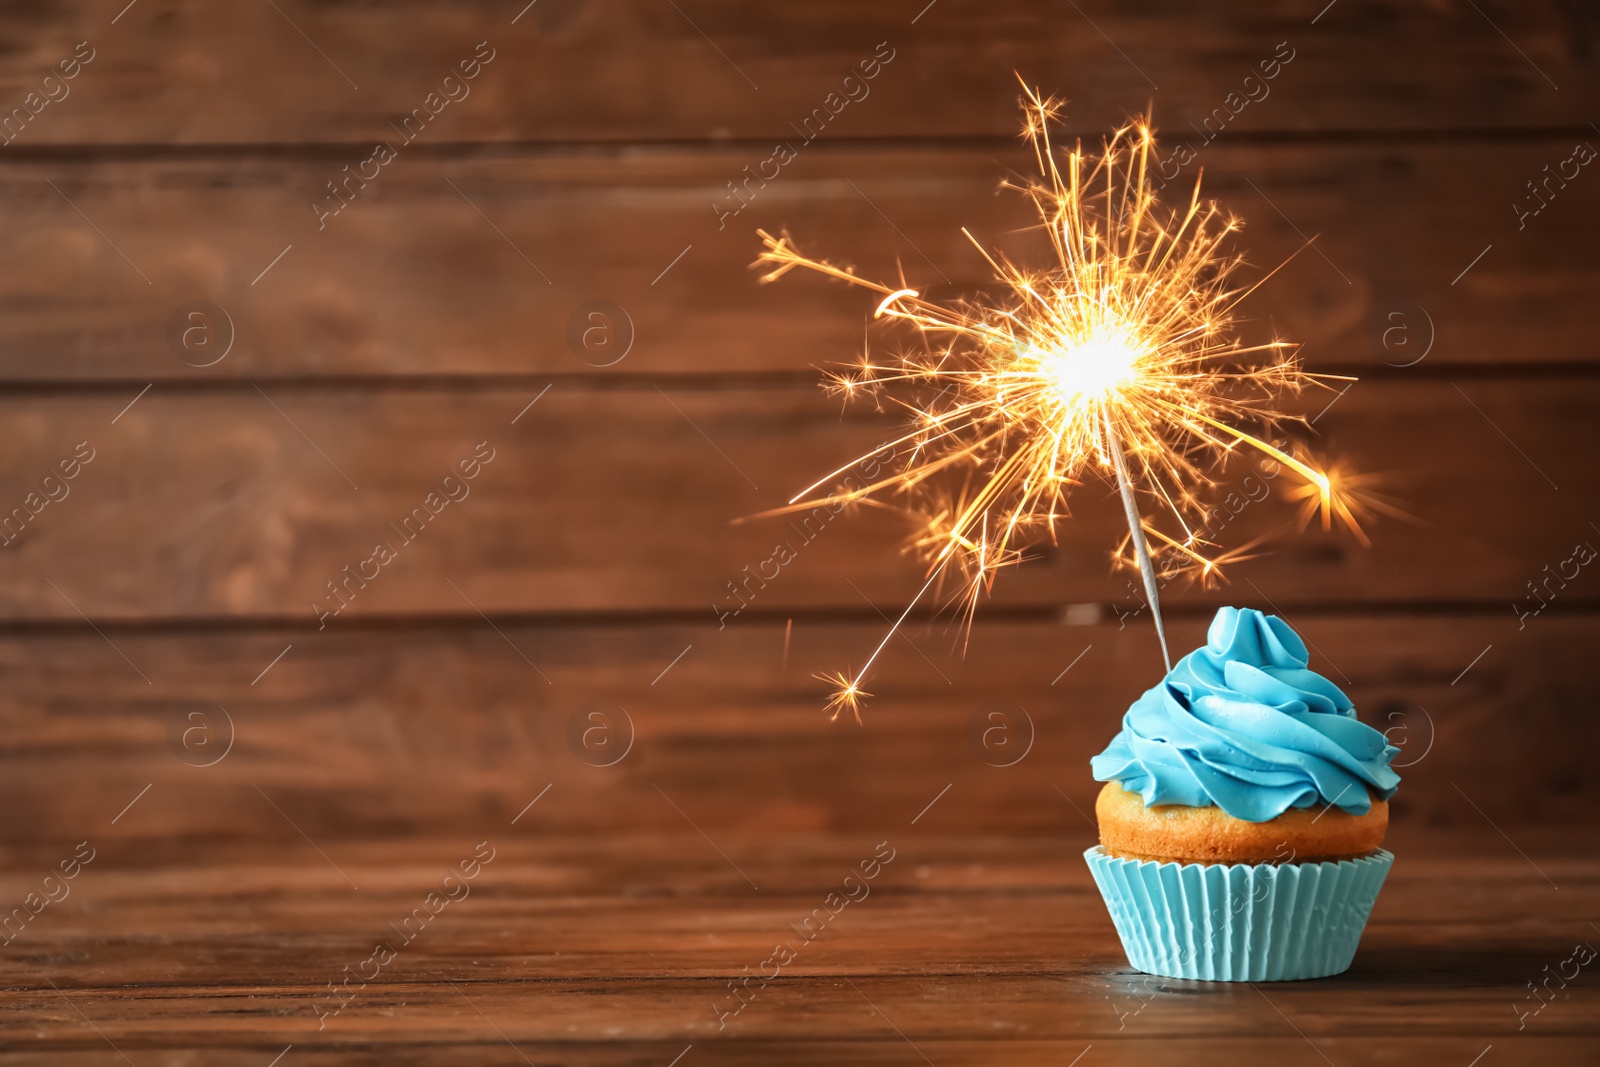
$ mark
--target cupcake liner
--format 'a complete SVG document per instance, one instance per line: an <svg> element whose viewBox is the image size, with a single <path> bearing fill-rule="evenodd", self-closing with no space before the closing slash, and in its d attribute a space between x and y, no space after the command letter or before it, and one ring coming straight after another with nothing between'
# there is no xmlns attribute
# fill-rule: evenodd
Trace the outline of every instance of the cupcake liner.
<svg viewBox="0 0 1600 1067"><path fill-rule="evenodd" d="M1186 864L1117 858L1095 845L1084 856L1107 905L1131 966L1143 972L1167 977L1221 981L1275 981L1327 977L1349 968L1365 924L1394 858L1386 849L1355 860L1296 864Z"/></svg>

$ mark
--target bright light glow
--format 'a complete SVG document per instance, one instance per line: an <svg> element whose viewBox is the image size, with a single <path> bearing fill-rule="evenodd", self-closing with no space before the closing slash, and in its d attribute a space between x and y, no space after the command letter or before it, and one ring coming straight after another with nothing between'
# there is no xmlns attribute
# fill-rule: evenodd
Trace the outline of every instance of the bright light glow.
<svg viewBox="0 0 1600 1067"><path fill-rule="evenodd" d="M1135 378L1140 355L1129 329L1118 324L1107 324L1074 343L1068 343L1040 352L1037 357L1043 372L1054 384L1063 402L1070 407L1108 403L1120 389ZM1022 360L1027 361L1030 355L1025 353Z"/></svg>
<svg viewBox="0 0 1600 1067"><path fill-rule="evenodd" d="M1152 162L1160 159L1148 124L1135 123L1107 137L1098 153L1056 149L1048 134L1060 106L1027 89L1024 132L1041 176L1014 186L1032 201L1055 257L1044 269L1024 269L970 239L990 264L1003 295L980 302L934 303L910 287L884 285L799 252L790 238L761 232L766 282L801 267L881 294L875 316L908 329L921 340L882 364L865 355L854 368L830 376L836 393L902 405L910 415L908 431L888 444L896 457L873 484L837 488L844 473L873 457L860 457L826 475L771 515L884 497L899 498L921 523L912 545L927 558L927 581L858 673L826 677L834 689L830 710L860 712L861 682L901 622L929 589L959 573L967 621L999 570L1022 561L1029 542L1054 538L1068 513L1067 492L1090 476L1111 477L1119 444L1129 489L1163 522L1141 520L1136 506L1128 544L1147 540L1165 575L1185 570L1207 580L1252 546L1208 558L1202 538L1212 474L1243 445L1263 453L1304 479L1308 508L1355 526L1356 511L1341 504L1338 485L1315 467L1239 425L1252 424L1260 434L1287 417L1275 407L1276 398L1319 382L1300 368L1291 343L1240 344L1231 335L1232 309L1250 290L1230 286L1239 257L1222 248L1240 224L1194 193L1173 210L1158 203L1151 181Z"/></svg>

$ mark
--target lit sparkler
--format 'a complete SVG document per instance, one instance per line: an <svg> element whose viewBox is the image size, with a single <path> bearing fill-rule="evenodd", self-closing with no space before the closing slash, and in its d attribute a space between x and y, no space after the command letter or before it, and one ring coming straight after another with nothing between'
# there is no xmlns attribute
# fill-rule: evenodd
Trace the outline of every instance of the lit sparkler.
<svg viewBox="0 0 1600 1067"><path fill-rule="evenodd" d="M1326 473L1238 426L1271 426L1289 417L1274 408L1275 398L1319 381L1300 369L1292 343L1241 345L1230 332L1234 306L1254 289L1231 287L1230 276L1242 261L1221 248L1241 223L1200 198L1198 181L1185 209L1164 209L1150 186L1153 133L1143 121L1116 131L1094 155L1075 145L1060 164L1048 132L1060 105L1026 87L1024 136L1034 151L1040 177L1012 186L1033 201L1056 257L1048 269L1028 270L984 249L963 227L1006 291L1002 300L937 304L906 285L888 286L800 253L791 240L761 231L768 282L799 266L882 294L874 317L904 322L921 333L922 350L879 364L868 355L847 372L830 374L831 389L847 398L913 382L938 394L926 403L890 396L911 414L912 426L891 445L908 460L873 484L828 490L858 459L821 478L773 514L906 494L926 519L916 543L928 555L927 581L858 672L823 676L836 688L828 708L860 715L861 682L898 627L929 590L959 573L967 620L999 570L1022 560L1028 540L1056 534L1071 488L1093 473L1117 483L1128 519L1131 545L1166 655L1152 558L1163 557L1167 573L1187 565L1210 578L1227 556L1210 557L1194 523L1213 470L1241 445L1266 454L1304 479L1305 507L1353 523L1355 516L1336 496L1337 487ZM1140 516L1141 498L1176 525L1170 533Z"/></svg>

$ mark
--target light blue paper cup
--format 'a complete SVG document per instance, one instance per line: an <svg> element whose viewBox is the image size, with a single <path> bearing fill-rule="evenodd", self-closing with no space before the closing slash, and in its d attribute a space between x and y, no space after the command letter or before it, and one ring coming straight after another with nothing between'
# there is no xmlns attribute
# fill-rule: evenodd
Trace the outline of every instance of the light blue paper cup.
<svg viewBox="0 0 1600 1067"><path fill-rule="evenodd" d="M1295 864L1186 864L1117 858L1097 844L1083 854L1107 905L1131 966L1142 972L1166 977L1220 981L1273 981L1317 978L1340 974L1349 968L1369 915L1395 857L1384 849L1354 860Z"/></svg>

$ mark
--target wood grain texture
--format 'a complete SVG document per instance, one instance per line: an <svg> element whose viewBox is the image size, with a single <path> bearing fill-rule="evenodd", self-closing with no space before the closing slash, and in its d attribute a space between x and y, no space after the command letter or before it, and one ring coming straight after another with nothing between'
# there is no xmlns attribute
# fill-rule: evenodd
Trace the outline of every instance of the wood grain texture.
<svg viewBox="0 0 1600 1067"><path fill-rule="evenodd" d="M900 0L868 9L840 0L797 7L704 0L674 7L636 0L540 0L539 4L416 2L397 10L351 2L236 5L225 18L197 0L143 0L122 14L123 4L77 0L8 16L0 28L10 44L0 75L0 101L18 105L84 39L96 50L62 101L46 105L16 140L18 146L362 142L416 107L484 41L496 52L465 98L439 113L429 137L451 142L639 140L784 137L884 41L896 57L870 84L871 94L840 113L829 136L1008 137L1014 130L1015 69L1072 99L1075 128L1096 131L1152 104L1174 128L1201 122L1235 94L1257 94L1228 125L1234 132L1369 129L1509 128L1590 122L1584 94L1595 89L1594 29L1556 3L1426 6L1349 0L1313 23L1319 5L1277 1L1228 16L1165 3L1133 9L1099 0L1064 9L1040 0L995 7L975 0ZM1283 43L1294 58L1262 91L1244 83Z"/></svg>
<svg viewBox="0 0 1600 1067"><path fill-rule="evenodd" d="M586 1067L659 1067L684 1052L684 1043L642 1041L589 1045L566 1042L518 1042L515 1049L494 1036L486 1040L443 1045L348 1047L334 1051L296 1048L293 1054L307 1064L409 1065L417 1064L472 1065L476 1067L525 1067L528 1062ZM914 1048L888 1028L887 1036L846 1040L791 1039L703 1042L692 1047L698 1064L775 1063L824 1067L867 1065L925 1066L930 1060L942 1067L994 1064L997 1051L992 1041L919 1040ZM1137 1067L1147 1064L1230 1064L1255 1054L1279 1062L1325 1062L1300 1037L1213 1038L1202 1035L1186 1038L1179 1049L1168 1039L1124 1038L1092 1045L1099 1062ZM1429 1056L1464 1064L1484 1049L1471 1038L1343 1037L1328 1044L1344 1058L1336 1062L1387 1064L1427 1063ZM198 1050L182 1046L145 1050L146 1058L220 1067L255 1067L283 1049L262 1045ZM1061 1067L1086 1050L1083 1041L1010 1039L1003 1046L1004 1063L1020 1067ZM1583 1063L1590 1037L1532 1037L1518 1041L1517 1053L1528 1064ZM0 1054L0 1063L9 1065L62 1064L75 1067L105 1062L105 1051L52 1051L44 1053Z"/></svg>
<svg viewBox="0 0 1600 1067"><path fill-rule="evenodd" d="M677 389L671 383L616 390L402 390L153 390L120 415L135 393L0 399L14 478L3 511L22 532L0 555L0 615L10 619L128 621L153 617L280 617L311 626L344 603L339 619L417 614L690 611L710 620L741 605L764 612L897 605L920 585L920 568L897 551L911 525L881 509L732 524L781 503L821 473L873 449L899 431L897 419L790 389ZM1328 603L1481 605L1516 629L1515 601L1536 609L1529 582L1561 607L1595 600L1581 566L1568 584L1550 576L1595 534L1585 502L1596 491L1596 381L1583 379L1454 381L1397 379L1359 383L1346 394L1306 397L1308 413L1333 403L1317 424L1316 448L1391 477L1390 491L1416 521L1381 520L1368 550L1342 532L1294 534L1294 507L1268 495L1284 492L1241 466L1229 472L1209 528L1217 542L1235 547L1272 533L1271 554L1238 566L1226 590L1169 589L1172 606L1247 601L1293 606ZM1054 610L1072 602L1138 601L1137 583L1108 569L1124 518L1106 486L1089 483L1074 496L1075 516L1061 546L996 583L997 603ZM85 441L95 454L56 504L28 495ZM470 481L443 482L483 444L496 457ZM397 557L380 567L379 542Z"/></svg>
<svg viewBox="0 0 1600 1067"><path fill-rule="evenodd" d="M116 825L125 839L299 842L296 827L321 844L380 836L434 836L509 821L549 784L552 792L535 807L543 827L599 833L682 830L689 818L711 835L866 830L911 818L949 785L934 822L948 829L1093 841L1090 758L1107 744L1128 704L1158 678L1161 658L1142 618L1083 626L989 620L975 629L964 658L947 630L913 627L887 650L873 677L865 728L827 721L814 672L860 661L884 630L881 621L796 621L785 658L786 620L741 618L719 632L714 623L489 623L475 617L455 625L169 634L120 629L7 637L1 644L0 806L11 813L0 839L15 845L77 837L80 827L103 826L149 784L149 793ZM1398 745L1404 786L1392 804L1396 831L1476 830L1486 850L1507 848L1492 828L1544 826L1571 844L1600 845L1587 813L1600 799L1588 760L1600 738L1585 690L1593 617L1542 617L1520 634L1510 618L1292 614L1312 646L1313 665L1350 693L1365 720ZM1171 618L1174 650L1200 642L1206 618Z"/></svg>
<svg viewBox="0 0 1600 1067"><path fill-rule="evenodd" d="M484 1040L444 1045L345 1047L336 1051L296 1048L293 1053L303 1063L375 1065L470 1064L476 1067L526 1067L526 1063L618 1067L659 1067L684 1052L684 1043L642 1041L587 1045L568 1042L518 1042L514 1048L494 1036ZM920 1040L914 1048L889 1029L888 1036L846 1040L791 1039L704 1043L692 1047L696 1062L710 1064L779 1063L789 1065L903 1065L923 1067L930 1059L941 1067L994 1064L997 1053L992 1041ZM1255 1054L1285 1063L1309 1055L1316 1064L1325 1062L1300 1038L1221 1039L1199 1036L1186 1038L1180 1050L1168 1039L1122 1039L1093 1046L1100 1062L1137 1067L1147 1064L1227 1064ZM1346 1062L1384 1064L1425 1063L1430 1055L1464 1064L1484 1049L1471 1038L1347 1037L1334 1043ZM257 1067L283 1049L259 1045L199 1050L183 1046L147 1049L143 1055L156 1061L223 1067ZM1002 1048L1006 1064L1021 1067L1060 1067L1085 1051L1084 1041L1012 1039ZM1582 1063L1591 1039L1586 1037L1531 1037L1518 1041L1517 1050L1530 1064ZM0 1054L0 1065L63 1064L72 1067L105 1063L107 1045L99 1049Z"/></svg>
<svg viewBox="0 0 1600 1067"><path fill-rule="evenodd" d="M1022 199L996 186L1028 163L1010 147L965 149L809 148L770 182L727 187L771 153L746 149L575 150L442 161L403 151L370 182L350 181L340 213L318 218L342 202L327 190L371 151L122 162L39 161L0 166L0 187L15 227L0 257L8 310L0 329L0 376L13 381L164 381L573 375L633 376L785 373L808 383L814 367L851 361L862 347L871 295L802 275L763 287L749 266L760 248L755 230L789 231L807 251L948 294L981 289L990 272L960 227L1028 262L1044 262ZM1435 371L1442 366L1593 365L1596 356L1586 303L1597 276L1580 235L1600 226L1600 200L1580 188L1584 173L1537 215L1519 221L1513 203L1531 203L1525 184L1572 155L1576 137L1549 135L1530 141L1447 144L1391 143L1206 147L1171 191L1183 192L1203 166L1204 191L1244 218L1245 283L1287 260L1288 265L1241 308L1247 340L1279 335L1302 343L1311 368ZM618 305L607 321L618 345L633 342L620 362L576 344L592 300ZM181 306L199 299L219 305L187 351L168 330Z"/></svg>
<svg viewBox="0 0 1600 1067"><path fill-rule="evenodd" d="M1225 6L958 0L782 5L713 0L250 1L62 0L0 14L0 911L0 1064L830 1064L1589 1064L1600 1041L1600 978L1585 968L1531 1018L1533 984L1600 935L1599 745L1591 681L1600 596L1573 549L1600 536L1593 237L1600 219L1590 173L1546 182L1595 123L1597 21L1582 5L1321 0ZM959 225L1026 261L1039 235L997 180L1018 167L1015 72L1069 99L1068 128L1092 138L1146 108L1208 192L1247 220L1248 278L1294 257L1247 305L1246 337L1304 341L1310 369L1360 374L1348 392L1304 396L1302 444L1373 473L1412 519L1377 521L1370 550L1321 530L1273 540L1222 589L1163 591L1174 652L1194 647L1217 603L1278 610L1402 755L1389 844L1400 857L1349 975L1259 988L1146 979L1130 972L1080 854L1095 837L1089 764L1161 662L1136 584L1107 567L1124 519L1103 485L1080 488L1065 541L1001 580L971 636L919 617L877 662L864 726L826 721L815 673L860 664L918 581L889 512L739 523L894 433L893 417L821 398L814 368L858 353L870 301L814 277L755 284L756 227L790 231L805 249L944 296L977 292L988 275ZM724 1017L731 987L879 845L895 851L881 878L741 1013ZM494 860L356 1000L318 1025L336 982L483 842ZM1291 526L1291 508L1238 467L1224 474L1208 532L1231 547ZM94 850L65 897L26 918L44 874L80 848ZM828 99L876 49L882 62L864 100ZM732 191L782 141L801 145L779 176ZM469 97L444 105L445 76L476 57ZM333 192L384 141L394 159ZM574 340L598 324L625 357Z"/></svg>
<svg viewBox="0 0 1600 1067"><path fill-rule="evenodd" d="M590 1062L595 1042L618 1043L616 1063L654 1047L791 1058L762 1042L801 1041L793 1062L811 1062L818 1031L862 1059L949 1048L964 1063L963 1042L986 1040L992 1053L1017 1041L1023 1063L1070 1041L1121 1056L1165 1056L1199 1038L1209 1053L1261 1037L1293 1058L1327 1056L1338 1062L1383 1062L1378 1040L1460 1042L1473 1054L1494 1043L1509 1063L1528 1055L1569 1053L1600 1028L1600 992L1577 979L1517 1031L1525 982L1593 937L1584 918L1600 903L1600 872L1590 854L1552 862L1563 889L1551 890L1518 859L1445 859L1424 855L1396 863L1350 973L1328 981L1252 986L1149 980L1129 972L1081 858L1055 840L952 837L924 824L853 837L798 838L751 869L766 885L751 890L693 833L619 839L618 859L598 867L591 844L549 835L538 824L482 830L494 849L464 898L447 905L341 1013L319 1020L316 998L376 941L399 940L387 924L413 907L472 844L443 838L359 847L340 854L363 887L353 891L305 848L223 852L224 868L161 848L140 854L107 843L69 896L0 952L7 987L1 1032L38 1050L118 1047L127 1055L187 1043L217 1057L248 1047L330 1053L424 1042L485 1047L497 1040L547 1049L560 1062ZM765 959L775 941L800 941L791 927L880 838L893 850L869 893L797 950L795 962L730 1018L715 1010L744 964ZM146 947L155 943L181 963L158 970Z"/></svg>

